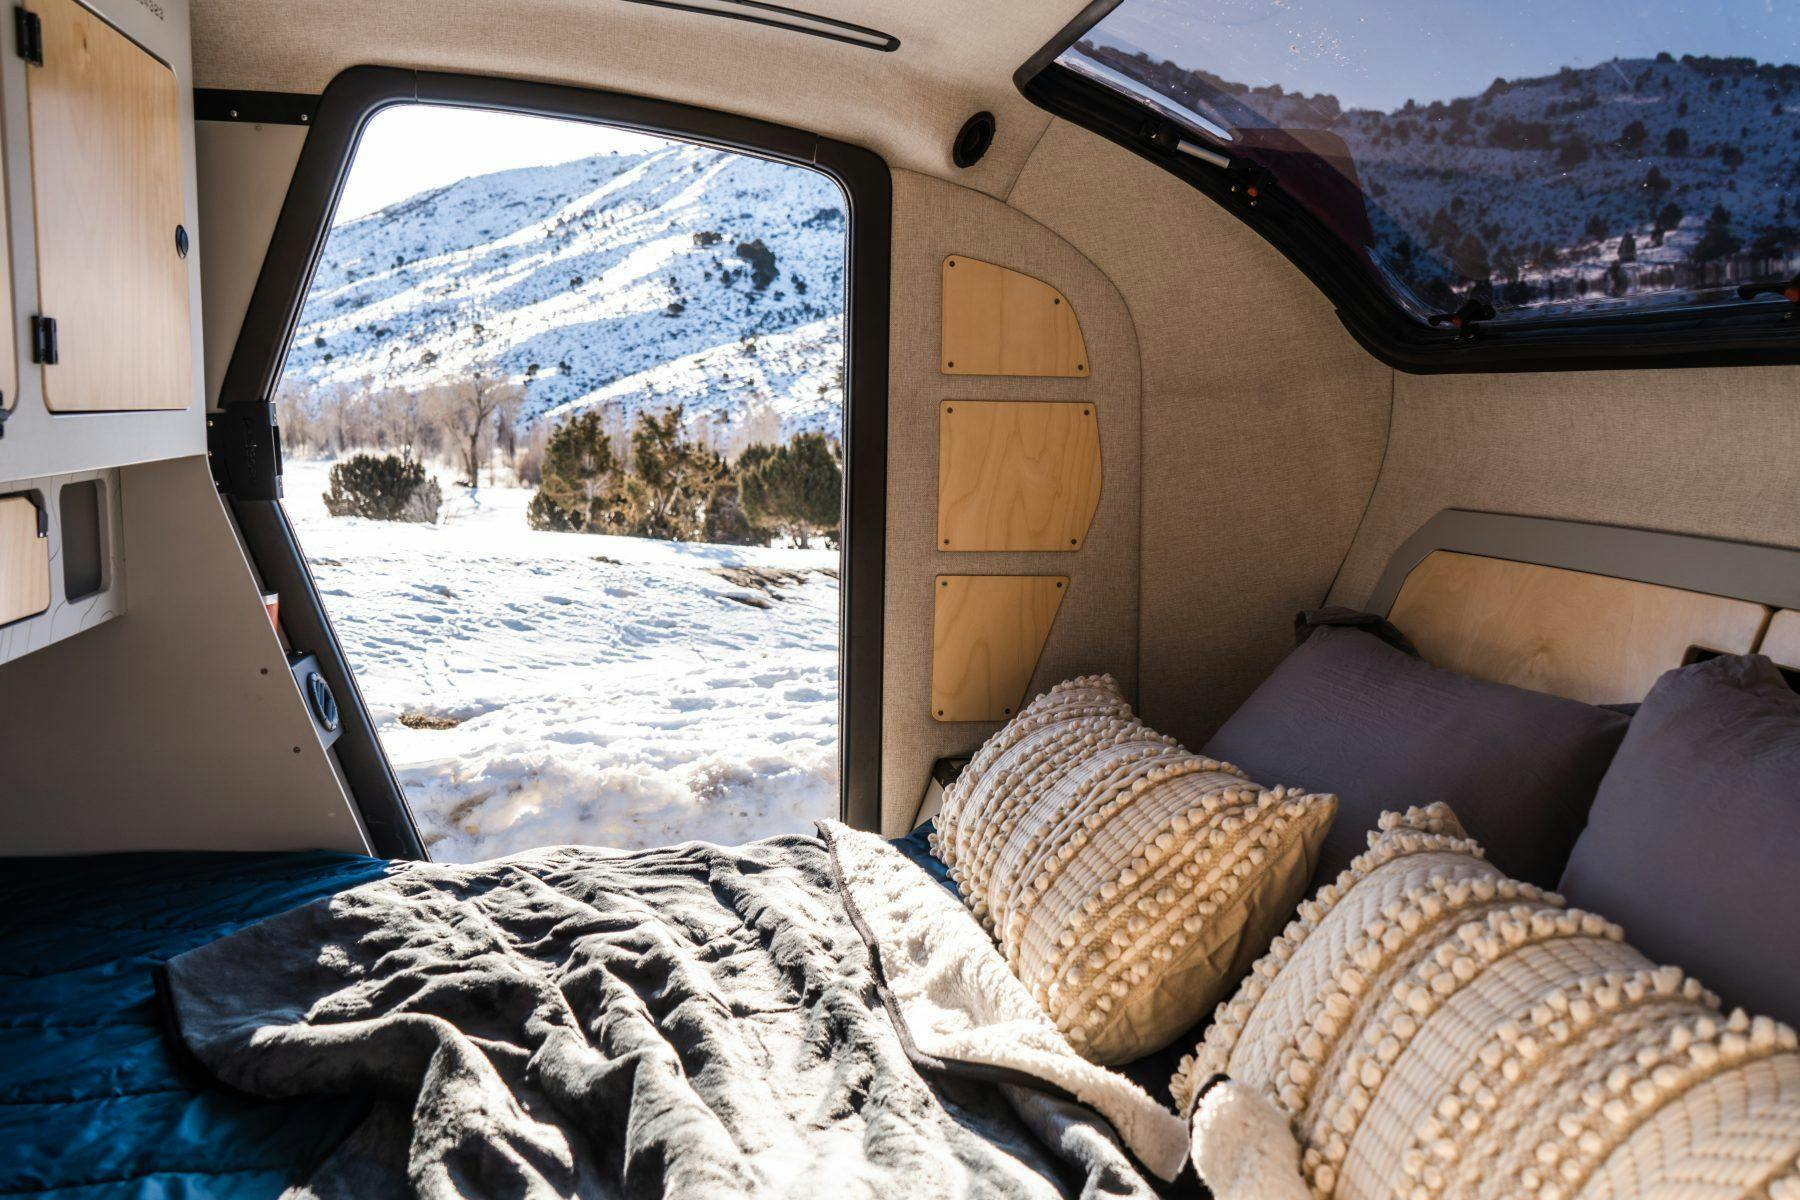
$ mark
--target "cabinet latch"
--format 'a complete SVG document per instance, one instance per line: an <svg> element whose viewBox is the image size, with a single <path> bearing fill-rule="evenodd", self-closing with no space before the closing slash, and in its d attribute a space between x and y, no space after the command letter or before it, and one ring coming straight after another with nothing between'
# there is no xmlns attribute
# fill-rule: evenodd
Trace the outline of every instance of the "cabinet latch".
<svg viewBox="0 0 1800 1200"><path fill-rule="evenodd" d="M59 361L57 326L55 318L34 315L31 319L32 353L32 361L39 364L54 365Z"/></svg>
<svg viewBox="0 0 1800 1200"><path fill-rule="evenodd" d="M40 16L19 5L15 10L18 55L31 65L44 66L42 28Z"/></svg>

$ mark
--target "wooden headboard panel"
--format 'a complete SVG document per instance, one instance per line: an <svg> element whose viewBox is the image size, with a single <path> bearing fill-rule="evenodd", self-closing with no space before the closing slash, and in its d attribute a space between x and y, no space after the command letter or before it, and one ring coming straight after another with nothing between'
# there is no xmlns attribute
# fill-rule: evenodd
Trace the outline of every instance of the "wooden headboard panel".
<svg viewBox="0 0 1800 1200"><path fill-rule="evenodd" d="M1763 642L1759 650L1770 657L1776 664L1791 671L1800 671L1800 610L1783 610L1774 614Z"/></svg>
<svg viewBox="0 0 1800 1200"><path fill-rule="evenodd" d="M1640 701L1660 674L1691 659L1694 649L1735 654L1752 652L1769 621L1770 609L1755 603L1558 568L1435 550L1409 574L1388 616L1430 662L1469 675L1598 704Z"/></svg>
<svg viewBox="0 0 1800 1200"><path fill-rule="evenodd" d="M1800 551L1579 523L1452 510L1432 519L1397 553L1368 608L1389 616L1429 661L1465 674L1599 704L1638 702L1660 674L1706 653L1776 652L1781 637L1795 642L1785 656L1800 659L1800 612L1775 614L1776 607L1800 607Z"/></svg>

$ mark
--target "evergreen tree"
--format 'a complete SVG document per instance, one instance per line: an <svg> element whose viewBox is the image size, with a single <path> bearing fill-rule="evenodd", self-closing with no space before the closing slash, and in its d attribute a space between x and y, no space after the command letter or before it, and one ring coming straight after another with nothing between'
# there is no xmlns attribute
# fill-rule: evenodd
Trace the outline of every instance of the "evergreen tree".
<svg viewBox="0 0 1800 1200"><path fill-rule="evenodd" d="M661 414L641 413L631 436L631 472L625 491L625 531L636 536L676 540L696 540L702 533L706 508L716 486L730 477L728 469L720 455L683 436L683 408L677 405Z"/></svg>
<svg viewBox="0 0 1800 1200"><path fill-rule="evenodd" d="M841 520L843 475L826 437L819 433L801 433L786 445L772 450L753 447L754 457L748 451L739 465L739 482L745 510L754 522L780 530L802 548L810 547L812 537L831 531Z"/></svg>
<svg viewBox="0 0 1800 1200"><path fill-rule="evenodd" d="M1647 136L1646 128L1641 120L1633 120L1623 128L1618 140L1620 148L1629 152L1635 152L1643 146Z"/></svg>
<svg viewBox="0 0 1800 1200"><path fill-rule="evenodd" d="M1632 233L1628 232L1620 239L1617 258L1618 263L1630 263L1637 261L1637 249L1635 237Z"/></svg>
<svg viewBox="0 0 1800 1200"><path fill-rule="evenodd" d="M1693 259L1703 262L1728 257L1738 251L1742 243L1730 230L1731 214L1722 204L1716 206L1708 218L1702 235L1692 252Z"/></svg>
<svg viewBox="0 0 1800 1200"><path fill-rule="evenodd" d="M527 511L527 521L533 528L577 532L604 532L617 527L621 516L623 483L621 467L598 410L586 410L555 428L544 451L542 482Z"/></svg>

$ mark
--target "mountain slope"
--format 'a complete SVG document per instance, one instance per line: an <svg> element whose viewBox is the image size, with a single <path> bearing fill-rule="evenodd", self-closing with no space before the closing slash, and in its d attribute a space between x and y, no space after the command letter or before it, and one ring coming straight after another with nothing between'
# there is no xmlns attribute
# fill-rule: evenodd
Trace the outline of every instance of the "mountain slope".
<svg viewBox="0 0 1800 1200"><path fill-rule="evenodd" d="M426 387L485 365L524 384L527 418L604 403L630 414L683 402L694 419L711 423L727 444L752 427L763 435L841 428L842 322L846 225L840 191L816 171L673 142L645 153L601 155L553 166L518 169L470 178L420 195L331 230L290 354L282 387L316 394L335 387Z"/></svg>
<svg viewBox="0 0 1800 1200"><path fill-rule="evenodd" d="M1800 66L1689 56L1613 60L1533 78L1494 81L1477 93L1447 101L1409 102L1392 112L1343 108L1336 97L1248 86L1131 46L1089 40L1078 47L1093 71L1174 99L1239 134L1246 147L1264 147L1281 178L1280 156L1302 146L1354 177L1366 194L1363 233L1400 292L1415 291L1421 312L1453 309L1476 285L1491 287L1497 308L1539 312L1606 307L1629 297L1667 303L1728 297L1738 281L1791 279L1800 268ZM1352 225L1342 191L1320 190L1311 200L1326 221ZM1300 195L1308 188L1305 170L1288 174Z"/></svg>

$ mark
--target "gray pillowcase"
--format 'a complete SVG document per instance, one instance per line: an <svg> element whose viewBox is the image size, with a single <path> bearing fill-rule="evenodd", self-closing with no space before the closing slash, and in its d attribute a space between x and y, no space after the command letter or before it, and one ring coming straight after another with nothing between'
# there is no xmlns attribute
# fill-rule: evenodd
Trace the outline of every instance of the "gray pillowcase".
<svg viewBox="0 0 1800 1200"><path fill-rule="evenodd" d="M1293 652L1205 746L1205 754L1237 765L1255 778L1276 778L1306 790L1334 792L1340 797L1338 816L1323 846L1312 886L1330 881L1364 850L1382 812L1444 802L1504 873L1548 888L1554 887L1630 720L1623 715L1560 697L1473 679L1413 658L1360 628L1325 625Z"/></svg>
<svg viewBox="0 0 1800 1200"><path fill-rule="evenodd" d="M1651 959L1680 966L1731 1003L1800 1025L1800 699L1765 656L1725 656L1663 674L1645 700L1600 788L1587 828L1580 836L1559 887L1571 905L1592 910L1624 926L1627 938Z"/></svg>

